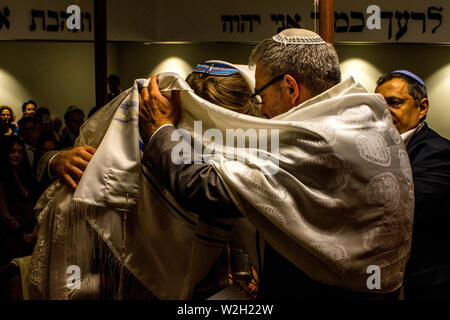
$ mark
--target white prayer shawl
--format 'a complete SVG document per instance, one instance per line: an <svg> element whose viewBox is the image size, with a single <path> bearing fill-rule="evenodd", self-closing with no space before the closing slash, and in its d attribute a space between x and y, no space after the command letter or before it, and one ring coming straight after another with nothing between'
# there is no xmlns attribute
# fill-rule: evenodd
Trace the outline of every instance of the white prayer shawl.
<svg viewBox="0 0 450 320"><path fill-rule="evenodd" d="M271 120L254 119L238 116L229 121L230 117L210 117L214 126L224 130L232 125L237 128L262 130L273 127L279 130L279 156L273 154L272 161L262 161L241 149L236 153L245 154L251 165L223 159L211 162L223 180L236 205L262 235L276 250L315 280L331 285L354 291L381 293L394 291L400 287L410 250L414 207L414 198L412 174L408 156L399 134L393 126L392 119L382 96L368 93L350 78L326 92ZM276 175L263 175L269 169L278 169Z"/></svg>
<svg viewBox="0 0 450 320"><path fill-rule="evenodd" d="M225 138L227 129L240 129L249 136L260 137L269 137L258 141L258 155L253 148L235 148L233 153L246 161L233 161L218 145L217 138L213 139L222 156L211 157L209 161L220 175L235 204L249 221L274 248L312 278L323 283L349 290L376 293L392 292L401 286L406 263L410 252L414 206L414 198L412 173L407 152L399 134L394 127L387 105L381 95L368 93L363 87L350 78L336 86L281 115L270 120L239 114L235 114L206 102L199 108L194 97L186 92L182 97L184 114L203 121L203 130L214 128L220 130ZM191 118L183 116L181 125L192 129ZM204 132L204 144L208 145L214 133ZM271 152L269 147L273 141L278 142L278 152ZM253 257L255 251L254 246L246 249Z"/></svg>
<svg viewBox="0 0 450 320"><path fill-rule="evenodd" d="M95 288L94 295L98 290L98 283L91 282L99 279L90 274L95 258L100 255L95 237L99 236L119 261L159 299L189 299L196 284L205 277L222 251L232 228L231 219L205 220L180 208L168 192L161 187L141 165L143 145L140 141L138 124L139 110L138 92L140 87L148 85L149 80L135 80L134 86L102 108L84 124L75 146L91 145L97 149L74 193L60 181L53 183L40 198L36 208L38 215L39 230L37 243L32 258L29 279L32 286L32 297L36 299L70 299L89 297L89 292L82 292L87 288ZM176 74L167 73L159 75L160 86L168 91L174 88L188 91L193 94L187 83ZM78 266L82 276L81 287L78 291L68 288L73 270L69 266ZM125 240L123 228L125 212L127 217ZM122 255L122 245L126 246L124 259Z"/></svg>
<svg viewBox="0 0 450 320"><path fill-rule="evenodd" d="M179 126L190 130L194 129L193 120L202 120L202 129L218 128L226 137L226 129L255 129L258 133L279 132L279 152L264 152L265 157L256 157L251 149L241 148L235 154L244 155L248 164L218 155L209 160L219 174L238 208L273 247L310 276L318 281L351 290L371 291L367 284L369 267L374 266L381 268L381 287L377 292L391 292L401 285L406 262L409 256L414 202L411 169L406 151L399 135L393 126L387 106L379 95L367 93L362 87L350 79L278 117L270 120L239 114L212 104L198 97L178 75L168 73L159 75L161 91L180 90L183 111ZM38 203L40 230L32 261L30 280L43 298L66 299L71 296L66 286L66 268L89 249L91 234L84 220L98 233L119 260L121 256L123 213L128 210L125 267L160 299L185 299L191 297L194 285L205 276L220 253L232 222L223 220L213 225L200 221L196 215L182 210L167 192L145 170L141 171L138 126L138 86L149 82L137 79L135 85L99 111L85 123L76 145L88 144L98 148L73 196L69 189L57 181L47 190ZM254 228L244 219L239 219L236 229L248 231L241 235L248 245L248 253L255 257ZM90 264L80 266L85 277L89 272ZM276 175L263 175L272 170L278 171ZM64 235L70 228L73 238Z"/></svg>

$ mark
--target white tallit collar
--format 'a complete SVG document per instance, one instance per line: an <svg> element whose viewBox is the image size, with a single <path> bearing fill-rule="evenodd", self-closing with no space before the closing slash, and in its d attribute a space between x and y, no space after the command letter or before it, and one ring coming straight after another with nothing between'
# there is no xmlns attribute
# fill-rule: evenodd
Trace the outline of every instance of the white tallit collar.
<svg viewBox="0 0 450 320"><path fill-rule="evenodd" d="M326 100L347 94L352 93L367 93L366 89L363 86L356 82L352 76L350 76L340 83L336 85L322 93L304 102L297 106L282 114L272 118L272 119L277 120L283 120L284 118L301 109L303 109L309 106L317 104Z"/></svg>

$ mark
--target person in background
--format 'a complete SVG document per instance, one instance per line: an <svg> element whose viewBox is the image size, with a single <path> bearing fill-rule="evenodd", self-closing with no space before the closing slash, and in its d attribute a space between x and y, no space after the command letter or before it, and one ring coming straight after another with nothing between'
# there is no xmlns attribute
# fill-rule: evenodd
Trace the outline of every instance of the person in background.
<svg viewBox="0 0 450 320"><path fill-rule="evenodd" d="M108 85L110 93L109 91L108 95L108 101L110 101L114 99L116 97L122 92L121 88L121 84L120 79L117 75L113 75L113 74L108 77Z"/></svg>
<svg viewBox="0 0 450 320"><path fill-rule="evenodd" d="M36 110L35 116L37 120L40 131L41 134L45 132L52 132L51 118L51 114L48 108L42 107L41 107Z"/></svg>
<svg viewBox="0 0 450 320"><path fill-rule="evenodd" d="M96 106L95 106L89 111L88 115L88 119L89 118L96 113L96 111L100 109L101 108L99 108Z"/></svg>
<svg viewBox="0 0 450 320"><path fill-rule="evenodd" d="M121 86L120 79L117 75L110 75L108 78L108 86L109 90L108 97L108 102L112 101L115 98L122 92ZM89 111L88 116L89 119L95 112L99 110L102 106L95 106Z"/></svg>
<svg viewBox="0 0 450 320"><path fill-rule="evenodd" d="M411 165L413 174L415 205L411 253L405 272L404 289L405 299L450 299L450 200L450 141L441 136L430 128L425 121L429 106L426 87L423 81L417 75L405 70L398 70L382 76L378 80L375 92L381 94L386 100L395 127L401 135L407 151Z"/></svg>
<svg viewBox="0 0 450 320"><path fill-rule="evenodd" d="M35 101L31 100L30 100L22 104L22 112L24 117L26 116L30 116L34 115L37 109L37 104Z"/></svg>
<svg viewBox="0 0 450 320"><path fill-rule="evenodd" d="M64 115L65 124L67 131L61 138L59 144L58 149L62 149L67 148L73 146L75 141L79 134L81 125L84 123L84 112L76 106L69 106Z"/></svg>
<svg viewBox="0 0 450 320"><path fill-rule="evenodd" d="M33 171L36 172L38 193L42 194L49 185L48 181L41 181L38 177L42 176L42 171L47 169L46 165L42 164L39 160L46 154L51 151L57 150L58 142L52 132L47 131L42 133L38 140L35 153L35 157Z"/></svg>
<svg viewBox="0 0 450 320"><path fill-rule="evenodd" d="M58 142L63 134L62 131L62 129L63 123L61 119L58 117L57 117L53 119L51 123L53 132L54 135L57 140Z"/></svg>
<svg viewBox="0 0 450 320"><path fill-rule="evenodd" d="M34 161L34 157L36 145L39 137L39 128L37 120L34 116L25 116L20 119L18 123L19 127L19 133L24 143L25 151L24 155L28 162L31 170L33 167Z"/></svg>
<svg viewBox="0 0 450 320"><path fill-rule="evenodd" d="M19 131L18 127L14 124L15 118L14 114L11 108L7 106L1 106L0 109L0 116L5 123L7 128L4 132L2 131L5 136L16 135L18 135Z"/></svg>
<svg viewBox="0 0 450 320"><path fill-rule="evenodd" d="M1 154L0 164L2 168L2 172L0 178L0 213L1 245L0 253L1 257L1 265L8 264L13 258L31 255L37 234L36 221L33 208L37 199L35 191L35 187L30 170L25 158L24 145L21 139L17 136L9 136L5 142Z"/></svg>
<svg viewBox="0 0 450 320"><path fill-rule="evenodd" d="M4 117L0 117L0 147L2 147L4 142L8 136L3 133L10 131L9 130L9 128L7 124L3 118Z"/></svg>

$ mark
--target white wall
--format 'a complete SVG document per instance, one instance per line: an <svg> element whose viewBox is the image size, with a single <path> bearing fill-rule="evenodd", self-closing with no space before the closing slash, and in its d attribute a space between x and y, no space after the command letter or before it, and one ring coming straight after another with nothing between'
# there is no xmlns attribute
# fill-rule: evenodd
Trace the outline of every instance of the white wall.
<svg viewBox="0 0 450 320"><path fill-rule="evenodd" d="M196 64L207 60L216 59L228 61L240 64L247 64L249 56L254 45L233 43L207 43L185 44L152 44L146 45L143 43L122 43L117 44L117 53L119 64L119 71L124 87L130 87L135 79L157 74L163 71L172 71L177 72L184 77L188 75Z"/></svg>
<svg viewBox="0 0 450 320"><path fill-rule="evenodd" d="M95 104L94 44L89 42L0 42L0 104L12 107L17 121L22 115L21 107L23 102L31 99L36 101L39 107L48 107L54 116L63 117L66 108L70 105L76 105L85 111L86 115ZM114 45L108 46L109 57L108 62L110 73L116 73L118 63Z"/></svg>
<svg viewBox="0 0 450 320"><path fill-rule="evenodd" d="M29 99L35 99L40 106L48 107L55 115L62 117L67 106L71 104L80 106L87 114L95 103L94 60L94 44L87 42L0 42L0 103L12 106L18 119L22 114L20 108L23 102ZM341 61L343 77L351 74L370 91L374 91L376 79L382 74L397 69L407 69L422 77L428 89L430 105L427 121L432 128L442 135L450 139L450 109L447 102L450 89L450 46L414 45L382 45L336 45ZM135 78L141 78L164 71L175 71L185 77L197 63L210 59L218 59L243 64L247 63L248 57L255 44L247 43L206 43L184 44L150 44L127 42L116 42L108 44L108 73L116 73L121 77L123 89L131 87Z"/></svg>

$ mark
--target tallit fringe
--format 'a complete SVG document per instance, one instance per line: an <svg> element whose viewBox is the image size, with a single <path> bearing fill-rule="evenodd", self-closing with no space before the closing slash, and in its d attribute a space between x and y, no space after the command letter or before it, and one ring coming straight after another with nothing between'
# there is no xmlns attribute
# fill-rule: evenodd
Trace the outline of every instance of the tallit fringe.
<svg viewBox="0 0 450 320"><path fill-rule="evenodd" d="M155 299L154 295L126 268L122 268L121 257L119 252L120 248L116 248L113 243L98 230L93 229L89 221L95 217L104 213L104 208L90 205L76 201L72 201L68 229L68 245L69 249L67 259L67 265L76 265L80 267L81 275L81 288L78 290L72 290L68 295L68 299L78 299L87 300L91 299L112 300L116 300L120 298L124 300L142 300ZM122 269L122 292L119 292L120 284L120 273Z"/></svg>

